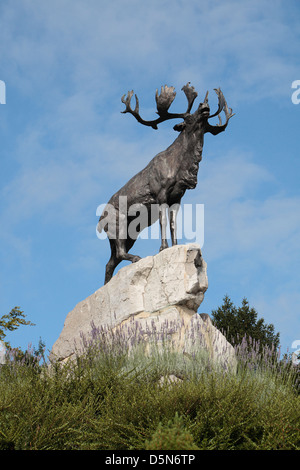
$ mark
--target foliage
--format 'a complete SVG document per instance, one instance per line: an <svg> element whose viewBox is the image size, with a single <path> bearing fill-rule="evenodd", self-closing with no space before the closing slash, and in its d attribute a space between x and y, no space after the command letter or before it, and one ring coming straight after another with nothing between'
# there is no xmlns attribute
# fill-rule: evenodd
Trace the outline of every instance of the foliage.
<svg viewBox="0 0 300 470"><path fill-rule="evenodd" d="M262 364L261 355L256 363L252 353L248 363L245 352L236 373L203 366L203 361L194 356L188 357L165 350L153 357L147 357L141 349L134 355L127 356L123 350L113 342L109 348L94 344L92 348L87 348L86 353L72 361L62 364L52 361L41 366L35 361L12 361L0 367L0 448L22 450L128 450L133 449L232 450L300 450L300 397L296 394L291 381L291 368L273 367L274 360ZM161 381L161 377L168 378L170 372L180 378L177 382Z"/></svg>
<svg viewBox="0 0 300 470"><path fill-rule="evenodd" d="M189 433L184 426L184 421L182 416L179 416L176 411L174 418L170 420L164 425L160 422L157 429L152 436L150 441L146 441L145 446L145 450L200 450L193 441L193 436Z"/></svg>
<svg viewBox="0 0 300 470"><path fill-rule="evenodd" d="M0 341L4 339L6 336L5 330L12 331L17 329L22 325L29 325L33 326L34 324L29 321L25 320L26 315L24 315L24 312L20 310L20 307L16 306L9 313L9 314L2 315L0 319ZM9 344L8 342L4 342L7 348L8 346L9 348Z"/></svg>
<svg viewBox="0 0 300 470"><path fill-rule="evenodd" d="M13 363L18 362L27 365L38 365L41 361L46 362L45 353L45 344L40 337L40 339L38 344L38 348L32 347L30 344L25 352L20 348L13 348L9 346L6 352L6 362L11 362Z"/></svg>
<svg viewBox="0 0 300 470"><path fill-rule="evenodd" d="M229 342L234 345L240 344L244 337L245 339L255 341L257 345L258 343L261 351L265 346L278 350L280 333L275 333L273 324L266 324L263 318L258 319L258 313L254 308L250 308L249 304L246 298L243 299L241 307L234 306L229 297L225 295L222 306L212 311L212 317L213 323L226 337Z"/></svg>

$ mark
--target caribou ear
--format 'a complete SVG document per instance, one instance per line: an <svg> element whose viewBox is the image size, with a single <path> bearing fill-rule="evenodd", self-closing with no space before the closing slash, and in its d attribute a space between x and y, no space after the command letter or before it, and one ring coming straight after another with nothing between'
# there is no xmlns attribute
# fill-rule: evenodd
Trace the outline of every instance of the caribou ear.
<svg viewBox="0 0 300 470"><path fill-rule="evenodd" d="M185 129L186 123L184 121L180 123L175 125L173 128L174 130L179 132L183 131L184 127Z"/></svg>

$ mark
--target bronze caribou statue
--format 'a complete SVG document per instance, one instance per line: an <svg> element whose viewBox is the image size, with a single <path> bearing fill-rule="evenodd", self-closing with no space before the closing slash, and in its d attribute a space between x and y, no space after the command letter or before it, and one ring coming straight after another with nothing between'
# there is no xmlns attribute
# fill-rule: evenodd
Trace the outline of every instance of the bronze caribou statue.
<svg viewBox="0 0 300 470"><path fill-rule="evenodd" d="M132 178L116 193L110 199L100 218L97 228L100 233L103 229L107 234L111 249L111 256L106 266L105 284L111 279L115 268L123 260L138 261L140 257L129 253L140 232L159 218L161 233L161 250L168 247L166 236L167 210L168 210L172 245L177 244L176 231L176 216L181 200L187 189L192 189L196 187L199 162L201 161L204 138L204 134L208 132L215 136L226 129L229 119L234 115L228 106L220 89L215 89L218 96L218 110L211 116L207 92L204 100L195 112L191 113L192 106L198 94L189 83L182 88L188 102L186 113L169 113L169 108L175 97L174 87L161 87L161 94L156 89L156 98L158 119L148 121L143 120L139 113L139 101L135 94L136 105L134 111L131 107L131 99L134 92L129 91L125 100L125 94L121 99L126 106L124 113L130 113L142 124L156 129L159 123L172 119L183 119L183 121L175 125L173 129L180 133L174 142L165 150L161 152L152 159L147 166ZM128 228L130 224L136 217L136 213L130 212L130 207L134 207L136 211L140 207L146 208L148 214L139 225L135 234L129 233ZM208 119L219 116L219 125L210 125ZM224 110L226 120L223 125L220 114ZM153 216L152 206L157 208L156 215ZM112 214L109 208L115 209Z"/></svg>

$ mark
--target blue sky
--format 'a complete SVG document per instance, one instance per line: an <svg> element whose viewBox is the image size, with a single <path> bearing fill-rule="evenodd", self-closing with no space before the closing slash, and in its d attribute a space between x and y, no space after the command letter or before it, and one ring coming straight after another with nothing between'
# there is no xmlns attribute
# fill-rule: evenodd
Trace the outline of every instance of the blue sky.
<svg viewBox="0 0 300 470"><path fill-rule="evenodd" d="M292 103L292 83L300 78L300 5L296 0L268 2L264 0L225 1L173 0L128 1L76 0L21 0L17 3L9 0L0 3L0 79L6 83L6 104L0 105L1 166L0 179L1 202L0 209L0 315L6 314L17 304L36 326L25 326L6 336L13 346L37 345L40 337L51 348L61 332L66 315L78 303L103 285L105 265L110 255L108 241L96 237L97 208L163 149L170 145L177 135L173 129L174 122L163 123L157 131L140 125L129 115L120 113L124 108L120 97L133 88L139 97L141 114L148 120L155 116L155 90L165 84L176 87L177 95L172 107L173 112L181 112L187 107L181 87L190 81L198 93L197 105L208 89L211 108L216 110L217 98L212 89L220 87L236 115L232 118L226 131L218 136L206 135L197 188L186 193L183 203L204 204L205 220L205 239L202 251L208 266L209 287L199 311L207 313L221 305L226 293L237 306L245 296L253 308L279 332L284 353L300 336L300 250L299 132L300 106ZM155 254L159 248L159 240L139 240L131 251L142 256Z"/></svg>

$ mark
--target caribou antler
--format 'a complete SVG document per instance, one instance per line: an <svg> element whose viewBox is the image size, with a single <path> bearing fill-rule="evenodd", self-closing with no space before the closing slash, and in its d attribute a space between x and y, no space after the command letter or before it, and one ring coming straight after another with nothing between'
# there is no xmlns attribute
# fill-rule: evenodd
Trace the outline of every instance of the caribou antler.
<svg viewBox="0 0 300 470"><path fill-rule="evenodd" d="M186 86L185 84L182 88L182 92L183 90L188 100L188 107L186 113L187 114L189 114L192 108L194 101L198 95L199 94L195 91L194 87L190 87L190 82L188 82Z"/></svg>
<svg viewBox="0 0 300 470"><path fill-rule="evenodd" d="M187 114L189 114L193 105L194 101L197 96L197 92L195 92L194 87L190 87L190 81L182 89L187 97L188 103L187 111L184 113L169 113L168 110L175 98L176 94L174 87L168 87L166 84L165 87L161 87L161 91L159 96L157 89L155 97L157 105L157 113L160 117L155 120L146 121L142 118L139 113L139 101L137 95L135 94L136 105L134 111L131 107L131 99L134 93L133 90L128 92L126 99L125 98L126 94L122 96L121 101L125 104L126 108L122 113L129 113L133 115L141 124L152 127L153 129L157 129L158 124L167 120L179 118L185 118Z"/></svg>
<svg viewBox="0 0 300 470"><path fill-rule="evenodd" d="M218 110L214 114L209 116L209 118L215 117L216 116L220 114L224 107L226 102L223 94L220 88L216 89L214 89L214 90L218 96Z"/></svg>
<svg viewBox="0 0 300 470"><path fill-rule="evenodd" d="M222 120L220 114L218 116L219 120L219 124L216 126L220 127L218 126L226 127L228 123L229 119L235 115L235 113L232 113L232 108L228 108L226 101L225 102L223 108L225 114L226 120L225 124L222 124Z"/></svg>
<svg viewBox="0 0 300 470"><path fill-rule="evenodd" d="M212 115L209 116L208 119L214 117L218 115L219 120L219 124L213 126L208 123L207 130L209 132L216 135L218 133L224 131L227 126L229 119L235 115L236 114L232 113L232 108L228 108L227 103L221 90L219 88L215 90L218 96L218 108L217 112ZM222 120L220 114L223 110L224 111L226 119L225 123L223 125Z"/></svg>
<svg viewBox="0 0 300 470"><path fill-rule="evenodd" d="M216 93L218 96L218 108L217 112L212 115L211 115L207 118L211 118L214 117L218 115L220 124L218 125L222 125L222 121L220 115L223 109L224 110L226 118L226 123L228 123L229 119L235 114L232 114L232 109L230 108L228 108L225 98L220 88L216 89L214 89ZM229 111L230 109L230 113Z"/></svg>

